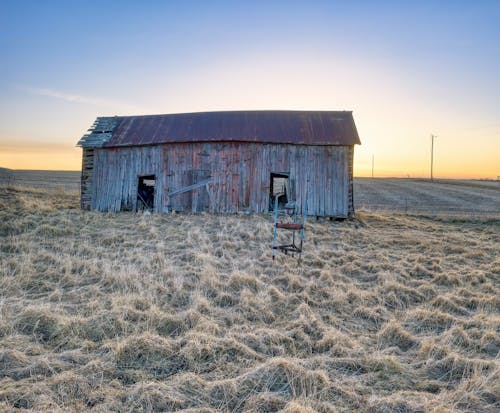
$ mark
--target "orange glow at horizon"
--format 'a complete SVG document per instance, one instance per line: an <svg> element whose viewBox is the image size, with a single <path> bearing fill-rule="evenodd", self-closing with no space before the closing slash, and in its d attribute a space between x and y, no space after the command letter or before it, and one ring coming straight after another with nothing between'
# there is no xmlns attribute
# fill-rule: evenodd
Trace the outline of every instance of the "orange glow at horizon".
<svg viewBox="0 0 500 413"><path fill-rule="evenodd" d="M81 170L81 148L66 144L25 144L0 145L0 167L12 169L76 171ZM493 150L485 153L483 158L479 160L458 161L453 159L435 159L434 168L434 174L436 178L462 179L496 179L500 174L500 168L498 152ZM423 160L409 157L393 159L388 155L384 156L378 152L374 159L374 177L393 177L428 178L430 173L430 163L428 159ZM363 143L361 146L355 145L354 166L354 177L371 177L372 171L372 156L367 150L363 151Z"/></svg>
<svg viewBox="0 0 500 413"><path fill-rule="evenodd" d="M466 165L461 165L453 163L434 163L434 177L445 179L497 179L500 175L500 169L498 163L498 159L490 159L483 162L472 162ZM377 165L377 160L375 157L374 171L373 176L376 178L387 178L391 177L402 178L430 178L430 162L425 169L424 167L409 168L404 172L395 164L391 165L390 163L382 165ZM369 162L354 162L354 177L371 177L372 173L371 158Z"/></svg>
<svg viewBox="0 0 500 413"><path fill-rule="evenodd" d="M0 145L0 167L12 169L37 170L72 171L81 170L81 148L76 147L64 144L32 144L32 146L26 144L18 145L14 144L6 145Z"/></svg>

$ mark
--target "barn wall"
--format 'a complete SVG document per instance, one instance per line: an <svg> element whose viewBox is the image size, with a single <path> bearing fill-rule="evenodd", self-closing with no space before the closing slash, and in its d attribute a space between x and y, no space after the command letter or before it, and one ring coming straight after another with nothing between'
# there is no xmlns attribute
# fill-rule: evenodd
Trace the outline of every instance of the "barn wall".
<svg viewBox="0 0 500 413"><path fill-rule="evenodd" d="M312 215L345 217L349 215L352 196L350 173L352 166L352 146L316 146L225 142L221 143L190 143L168 144L146 147L132 147L117 149L99 149L95 151L94 190L92 208L103 211L118 211L122 209L136 209L137 177L141 175L156 174L157 180L155 211L160 212L171 210L190 212L248 212L259 213L268 211L270 183L270 173L275 172L285 172L290 174L291 193L302 211L307 196L307 214ZM213 178L208 188L204 186L191 191L168 198L166 194L208 178Z"/></svg>
<svg viewBox="0 0 500 413"><path fill-rule="evenodd" d="M121 210L135 210L137 205L137 191L138 177L144 175L156 175L155 202L155 210L159 212L163 203L163 188L162 151L160 146L146 146L118 149L113 148L107 149L95 149L94 160L94 180L92 202L92 208L101 211L108 211L117 212Z"/></svg>
<svg viewBox="0 0 500 413"><path fill-rule="evenodd" d="M353 175L354 153L354 147L353 145L349 147L348 160L348 177L349 181L348 182L348 206L349 216L352 217L354 216L354 184Z"/></svg>
<svg viewBox="0 0 500 413"><path fill-rule="evenodd" d="M83 148L82 153L82 162L81 181L80 185L81 199L81 208L85 210L89 210L91 208L93 181L94 155L94 148Z"/></svg>

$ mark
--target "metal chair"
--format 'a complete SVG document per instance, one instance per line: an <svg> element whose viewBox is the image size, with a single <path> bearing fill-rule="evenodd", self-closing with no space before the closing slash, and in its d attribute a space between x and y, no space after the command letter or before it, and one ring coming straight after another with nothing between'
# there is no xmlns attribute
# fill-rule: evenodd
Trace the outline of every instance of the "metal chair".
<svg viewBox="0 0 500 413"><path fill-rule="evenodd" d="M305 233L307 202L307 200L302 212L302 222L298 222L296 202L288 202L283 210L280 210L278 206L278 199L281 194L276 194L274 200L274 207L273 211L274 215L273 233L273 245L272 258L275 259L275 251L278 250L287 255L291 252L292 256L296 253L299 255L299 261L303 248L303 244ZM278 245L278 229L280 229L292 231L292 238L291 243ZM280 221L280 217L284 216L289 218L287 221ZM296 244L296 232L299 231L298 237L299 241L299 245ZM289 220L291 216L292 221Z"/></svg>

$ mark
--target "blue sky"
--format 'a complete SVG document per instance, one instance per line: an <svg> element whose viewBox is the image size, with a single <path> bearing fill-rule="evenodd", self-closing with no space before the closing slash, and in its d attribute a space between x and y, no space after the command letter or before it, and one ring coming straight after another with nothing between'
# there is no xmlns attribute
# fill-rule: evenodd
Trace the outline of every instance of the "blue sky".
<svg viewBox="0 0 500 413"><path fill-rule="evenodd" d="M436 1L432 2L386 1L254 1L250 2L208 1L98 1L0 1L0 165L54 169L79 169L79 152L73 145L98 115L157 113L234 109L296 109L353 110L363 144L356 152L356 169L359 175L367 174L374 154L380 175L425 176L428 168L430 133L436 133L436 172L444 176L500 176L500 1Z"/></svg>

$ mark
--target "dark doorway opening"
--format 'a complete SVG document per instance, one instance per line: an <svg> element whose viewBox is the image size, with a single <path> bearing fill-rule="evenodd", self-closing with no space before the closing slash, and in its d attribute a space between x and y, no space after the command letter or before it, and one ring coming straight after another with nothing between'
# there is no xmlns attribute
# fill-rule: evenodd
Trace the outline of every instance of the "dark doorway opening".
<svg viewBox="0 0 500 413"><path fill-rule="evenodd" d="M271 173L270 178L270 200L269 211L273 211L275 203L276 197L278 200L278 208L283 210L288 202L289 190L289 173Z"/></svg>
<svg viewBox="0 0 500 413"><path fill-rule="evenodd" d="M155 188L156 180L155 175L147 175L143 176L139 176L138 179L137 204L137 211L146 210L152 211L154 208L154 204Z"/></svg>

